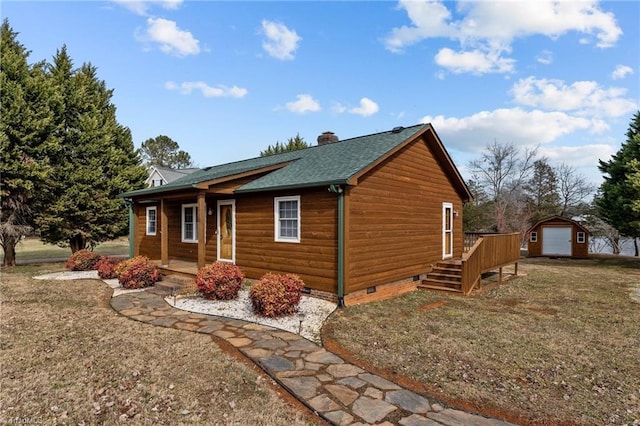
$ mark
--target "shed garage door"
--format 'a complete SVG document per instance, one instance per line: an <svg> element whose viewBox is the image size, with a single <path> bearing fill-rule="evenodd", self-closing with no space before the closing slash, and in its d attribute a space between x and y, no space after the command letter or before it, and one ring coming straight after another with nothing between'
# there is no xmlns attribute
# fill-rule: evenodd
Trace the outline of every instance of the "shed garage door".
<svg viewBox="0 0 640 426"><path fill-rule="evenodd" d="M571 233L572 227L542 227L542 254L547 256L552 255L556 255L571 256Z"/></svg>

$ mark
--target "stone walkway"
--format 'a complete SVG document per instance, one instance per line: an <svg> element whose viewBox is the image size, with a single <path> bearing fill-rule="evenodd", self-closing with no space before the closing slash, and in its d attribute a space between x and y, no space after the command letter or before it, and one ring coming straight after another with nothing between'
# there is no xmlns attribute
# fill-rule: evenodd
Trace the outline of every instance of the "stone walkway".
<svg viewBox="0 0 640 426"><path fill-rule="evenodd" d="M341 358L301 336L277 329L240 320L188 312L173 308L158 295L148 291L117 295L111 299L111 306L119 313L135 320L158 326L214 335L225 340L258 365L278 383L304 404L324 419L335 425L364 425L368 424L414 426L454 426L461 425L503 426L511 424L495 419L491 419L444 407L417 394L345 361Z"/></svg>

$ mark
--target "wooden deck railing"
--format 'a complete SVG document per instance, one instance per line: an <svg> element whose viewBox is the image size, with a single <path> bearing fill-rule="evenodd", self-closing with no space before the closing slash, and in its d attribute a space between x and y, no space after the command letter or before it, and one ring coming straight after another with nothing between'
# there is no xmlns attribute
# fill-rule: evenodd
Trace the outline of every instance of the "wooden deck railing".
<svg viewBox="0 0 640 426"><path fill-rule="evenodd" d="M476 241L468 252L464 253L462 259L462 290L464 294L469 294L481 279L482 273L497 269L500 269L500 282L502 277L502 267L513 264L517 265L520 255L520 233L513 233L511 234L484 234L478 237Z"/></svg>

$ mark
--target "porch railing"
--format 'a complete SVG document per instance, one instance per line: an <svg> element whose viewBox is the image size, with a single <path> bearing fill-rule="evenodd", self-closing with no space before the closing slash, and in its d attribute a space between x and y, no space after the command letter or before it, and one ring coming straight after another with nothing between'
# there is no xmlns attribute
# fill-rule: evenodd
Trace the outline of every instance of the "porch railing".
<svg viewBox="0 0 640 426"><path fill-rule="evenodd" d="M462 257L462 290L464 294L469 294L481 279L482 273L497 269L500 269L500 281L502 281L502 267L512 264L516 264L515 265L517 275L517 265L520 255L520 233L514 233L510 234L483 234L477 237L475 242L468 252L464 253Z"/></svg>

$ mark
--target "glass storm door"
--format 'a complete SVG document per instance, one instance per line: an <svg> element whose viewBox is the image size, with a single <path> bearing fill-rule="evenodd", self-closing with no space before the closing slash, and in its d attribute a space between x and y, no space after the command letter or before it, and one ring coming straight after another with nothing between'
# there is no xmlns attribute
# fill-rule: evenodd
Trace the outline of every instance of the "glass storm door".
<svg viewBox="0 0 640 426"><path fill-rule="evenodd" d="M217 234L218 238L217 251L217 258L221 261L235 262L235 206L235 200L222 200L217 202Z"/></svg>
<svg viewBox="0 0 640 426"><path fill-rule="evenodd" d="M453 207L451 203L443 203L443 259L451 258L453 255Z"/></svg>

